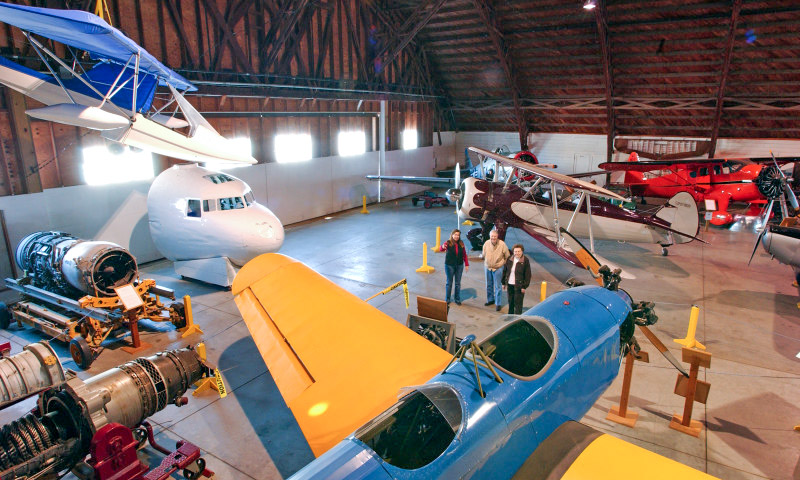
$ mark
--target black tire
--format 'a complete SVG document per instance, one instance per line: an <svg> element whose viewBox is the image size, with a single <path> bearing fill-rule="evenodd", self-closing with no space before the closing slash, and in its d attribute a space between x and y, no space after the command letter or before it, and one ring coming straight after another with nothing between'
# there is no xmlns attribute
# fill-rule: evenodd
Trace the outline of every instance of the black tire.
<svg viewBox="0 0 800 480"><path fill-rule="evenodd" d="M7 307L5 303L0 302L0 329L6 329L9 327L11 320L11 314Z"/></svg>
<svg viewBox="0 0 800 480"><path fill-rule="evenodd" d="M69 344L70 355L79 367L84 370L90 367L94 359L94 355L90 347L84 338L79 336L72 339Z"/></svg>
<svg viewBox="0 0 800 480"><path fill-rule="evenodd" d="M168 306L179 316L179 320L173 323L177 329L185 328L187 323L185 312L185 305L181 302L174 302Z"/></svg>
<svg viewBox="0 0 800 480"><path fill-rule="evenodd" d="M425 209L430 209L432 206L431 202L428 200L426 200L423 205Z"/></svg>
<svg viewBox="0 0 800 480"><path fill-rule="evenodd" d="M194 480L198 478L202 475L205 470L206 461L202 458L198 458L195 462L195 467L199 470L196 472L189 468L185 468L182 473L184 477L188 480Z"/></svg>
<svg viewBox="0 0 800 480"><path fill-rule="evenodd" d="M668 256L668 251L666 247L662 247L661 251L661 255L664 256Z"/></svg>

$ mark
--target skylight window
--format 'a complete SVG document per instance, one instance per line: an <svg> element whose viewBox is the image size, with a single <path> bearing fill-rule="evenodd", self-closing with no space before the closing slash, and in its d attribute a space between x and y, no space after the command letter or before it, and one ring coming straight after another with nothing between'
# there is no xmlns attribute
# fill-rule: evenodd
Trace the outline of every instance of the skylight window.
<svg viewBox="0 0 800 480"><path fill-rule="evenodd" d="M402 132L402 146L403 150L409 150L418 148L417 133L416 129L407 129Z"/></svg>
<svg viewBox="0 0 800 480"><path fill-rule="evenodd" d="M310 160L312 156L312 147L311 136L308 134L278 134L275 138L275 149L276 161L279 163L291 163L302 162Z"/></svg>
<svg viewBox="0 0 800 480"><path fill-rule="evenodd" d="M232 154L236 154L244 156L252 156L252 143L250 138L242 137L230 139L229 145ZM213 170L220 170L236 168L247 166L250 165L242 162L226 162L223 161L219 162L205 162L203 167Z"/></svg>
<svg viewBox="0 0 800 480"><path fill-rule="evenodd" d="M340 156L351 156L365 153L366 149L366 139L364 131L353 131L345 132L343 131L338 133L338 151Z"/></svg>
<svg viewBox="0 0 800 480"><path fill-rule="evenodd" d="M84 181L90 185L102 185L152 179L154 175L153 157L151 153L146 151L135 151L127 147L115 148L113 153L107 146L92 146L83 149L83 157L82 170Z"/></svg>

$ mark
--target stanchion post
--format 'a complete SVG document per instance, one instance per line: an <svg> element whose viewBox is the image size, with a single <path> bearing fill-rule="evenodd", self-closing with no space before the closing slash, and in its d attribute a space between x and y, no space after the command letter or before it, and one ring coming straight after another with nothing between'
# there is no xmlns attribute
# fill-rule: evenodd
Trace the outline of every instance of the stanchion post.
<svg viewBox="0 0 800 480"><path fill-rule="evenodd" d="M547 293L547 284L546 280L541 282L540 293L540 302L542 302L546 299Z"/></svg>
<svg viewBox="0 0 800 480"><path fill-rule="evenodd" d="M635 357L631 350L625 357L625 365L622 388L619 405L611 407L607 415L606 419L613 422L632 428L634 427L638 419L638 413L628 411L628 406L634 361L638 360L649 364L649 357L646 351L639 351L639 358Z"/></svg>
<svg viewBox="0 0 800 480"><path fill-rule="evenodd" d="M434 267L427 265L427 245L426 241L423 245L423 262L421 267L416 270L416 272L421 273L431 273L435 271Z"/></svg>
<svg viewBox="0 0 800 480"><path fill-rule="evenodd" d="M441 244L441 227L437 225L436 229L436 233L435 242L434 246L431 247L431 250L436 251L438 251L438 249Z"/></svg>
<svg viewBox="0 0 800 480"><path fill-rule="evenodd" d="M367 202L366 197L364 194L362 197L362 210L359 212L363 214L367 214L371 213L367 210Z"/></svg>
<svg viewBox="0 0 800 480"><path fill-rule="evenodd" d="M204 332L193 321L193 317L191 301L189 294L183 297L184 311L185 319L186 323L185 327L181 331L181 338L184 338L195 333L203 334Z"/></svg>

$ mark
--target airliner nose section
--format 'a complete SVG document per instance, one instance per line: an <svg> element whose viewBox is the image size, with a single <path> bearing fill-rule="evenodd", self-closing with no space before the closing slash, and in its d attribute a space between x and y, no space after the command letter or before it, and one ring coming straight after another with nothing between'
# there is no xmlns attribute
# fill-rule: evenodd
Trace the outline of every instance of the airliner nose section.
<svg viewBox="0 0 800 480"><path fill-rule="evenodd" d="M277 217L267 208L258 204L254 204L248 210L248 218L240 220L239 226L241 232L241 249L232 260L236 265L243 265L255 257L264 253L277 251L282 245L284 238L284 229Z"/></svg>

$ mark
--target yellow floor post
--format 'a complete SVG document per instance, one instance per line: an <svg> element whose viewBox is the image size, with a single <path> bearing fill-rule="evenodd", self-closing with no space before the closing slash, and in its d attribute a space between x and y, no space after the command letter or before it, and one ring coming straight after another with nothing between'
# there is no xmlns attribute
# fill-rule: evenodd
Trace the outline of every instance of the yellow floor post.
<svg viewBox="0 0 800 480"><path fill-rule="evenodd" d="M227 395L226 389L221 379L218 368L214 370L215 376L209 376L201 379L194 383L197 388L192 393L193 396L198 396L208 390L212 390L216 392L223 398ZM204 343L198 343L195 348L196 351L204 363L207 359L206 347Z"/></svg>
<svg viewBox="0 0 800 480"><path fill-rule="evenodd" d="M362 210L359 212L363 214L367 214L371 213L367 210L367 202L365 194L363 197L362 195Z"/></svg>
<svg viewBox="0 0 800 480"><path fill-rule="evenodd" d="M695 338L699 314L699 307L693 305L691 309L689 325L686 338L680 339L674 339L675 342L682 345L687 348L697 348L705 351L706 347L699 342Z"/></svg>
<svg viewBox="0 0 800 480"><path fill-rule="evenodd" d="M416 270L416 272L421 273L431 273L435 271L434 267L427 265L427 244L425 241L423 244L423 263L421 267Z"/></svg>
<svg viewBox="0 0 800 480"><path fill-rule="evenodd" d="M542 302L546 299L547 289L547 284L546 280L541 282L540 295L540 302Z"/></svg>
<svg viewBox="0 0 800 480"><path fill-rule="evenodd" d="M436 230L436 238L435 243L433 247L431 247L431 250L436 251L438 251L439 247L441 244L441 227L437 225Z"/></svg>
<svg viewBox="0 0 800 480"><path fill-rule="evenodd" d="M183 297L185 319L186 321L186 325L181 331L181 338L184 338L188 336L197 333L201 334L205 333L193 322L193 317L190 297L191 296L187 295Z"/></svg>

